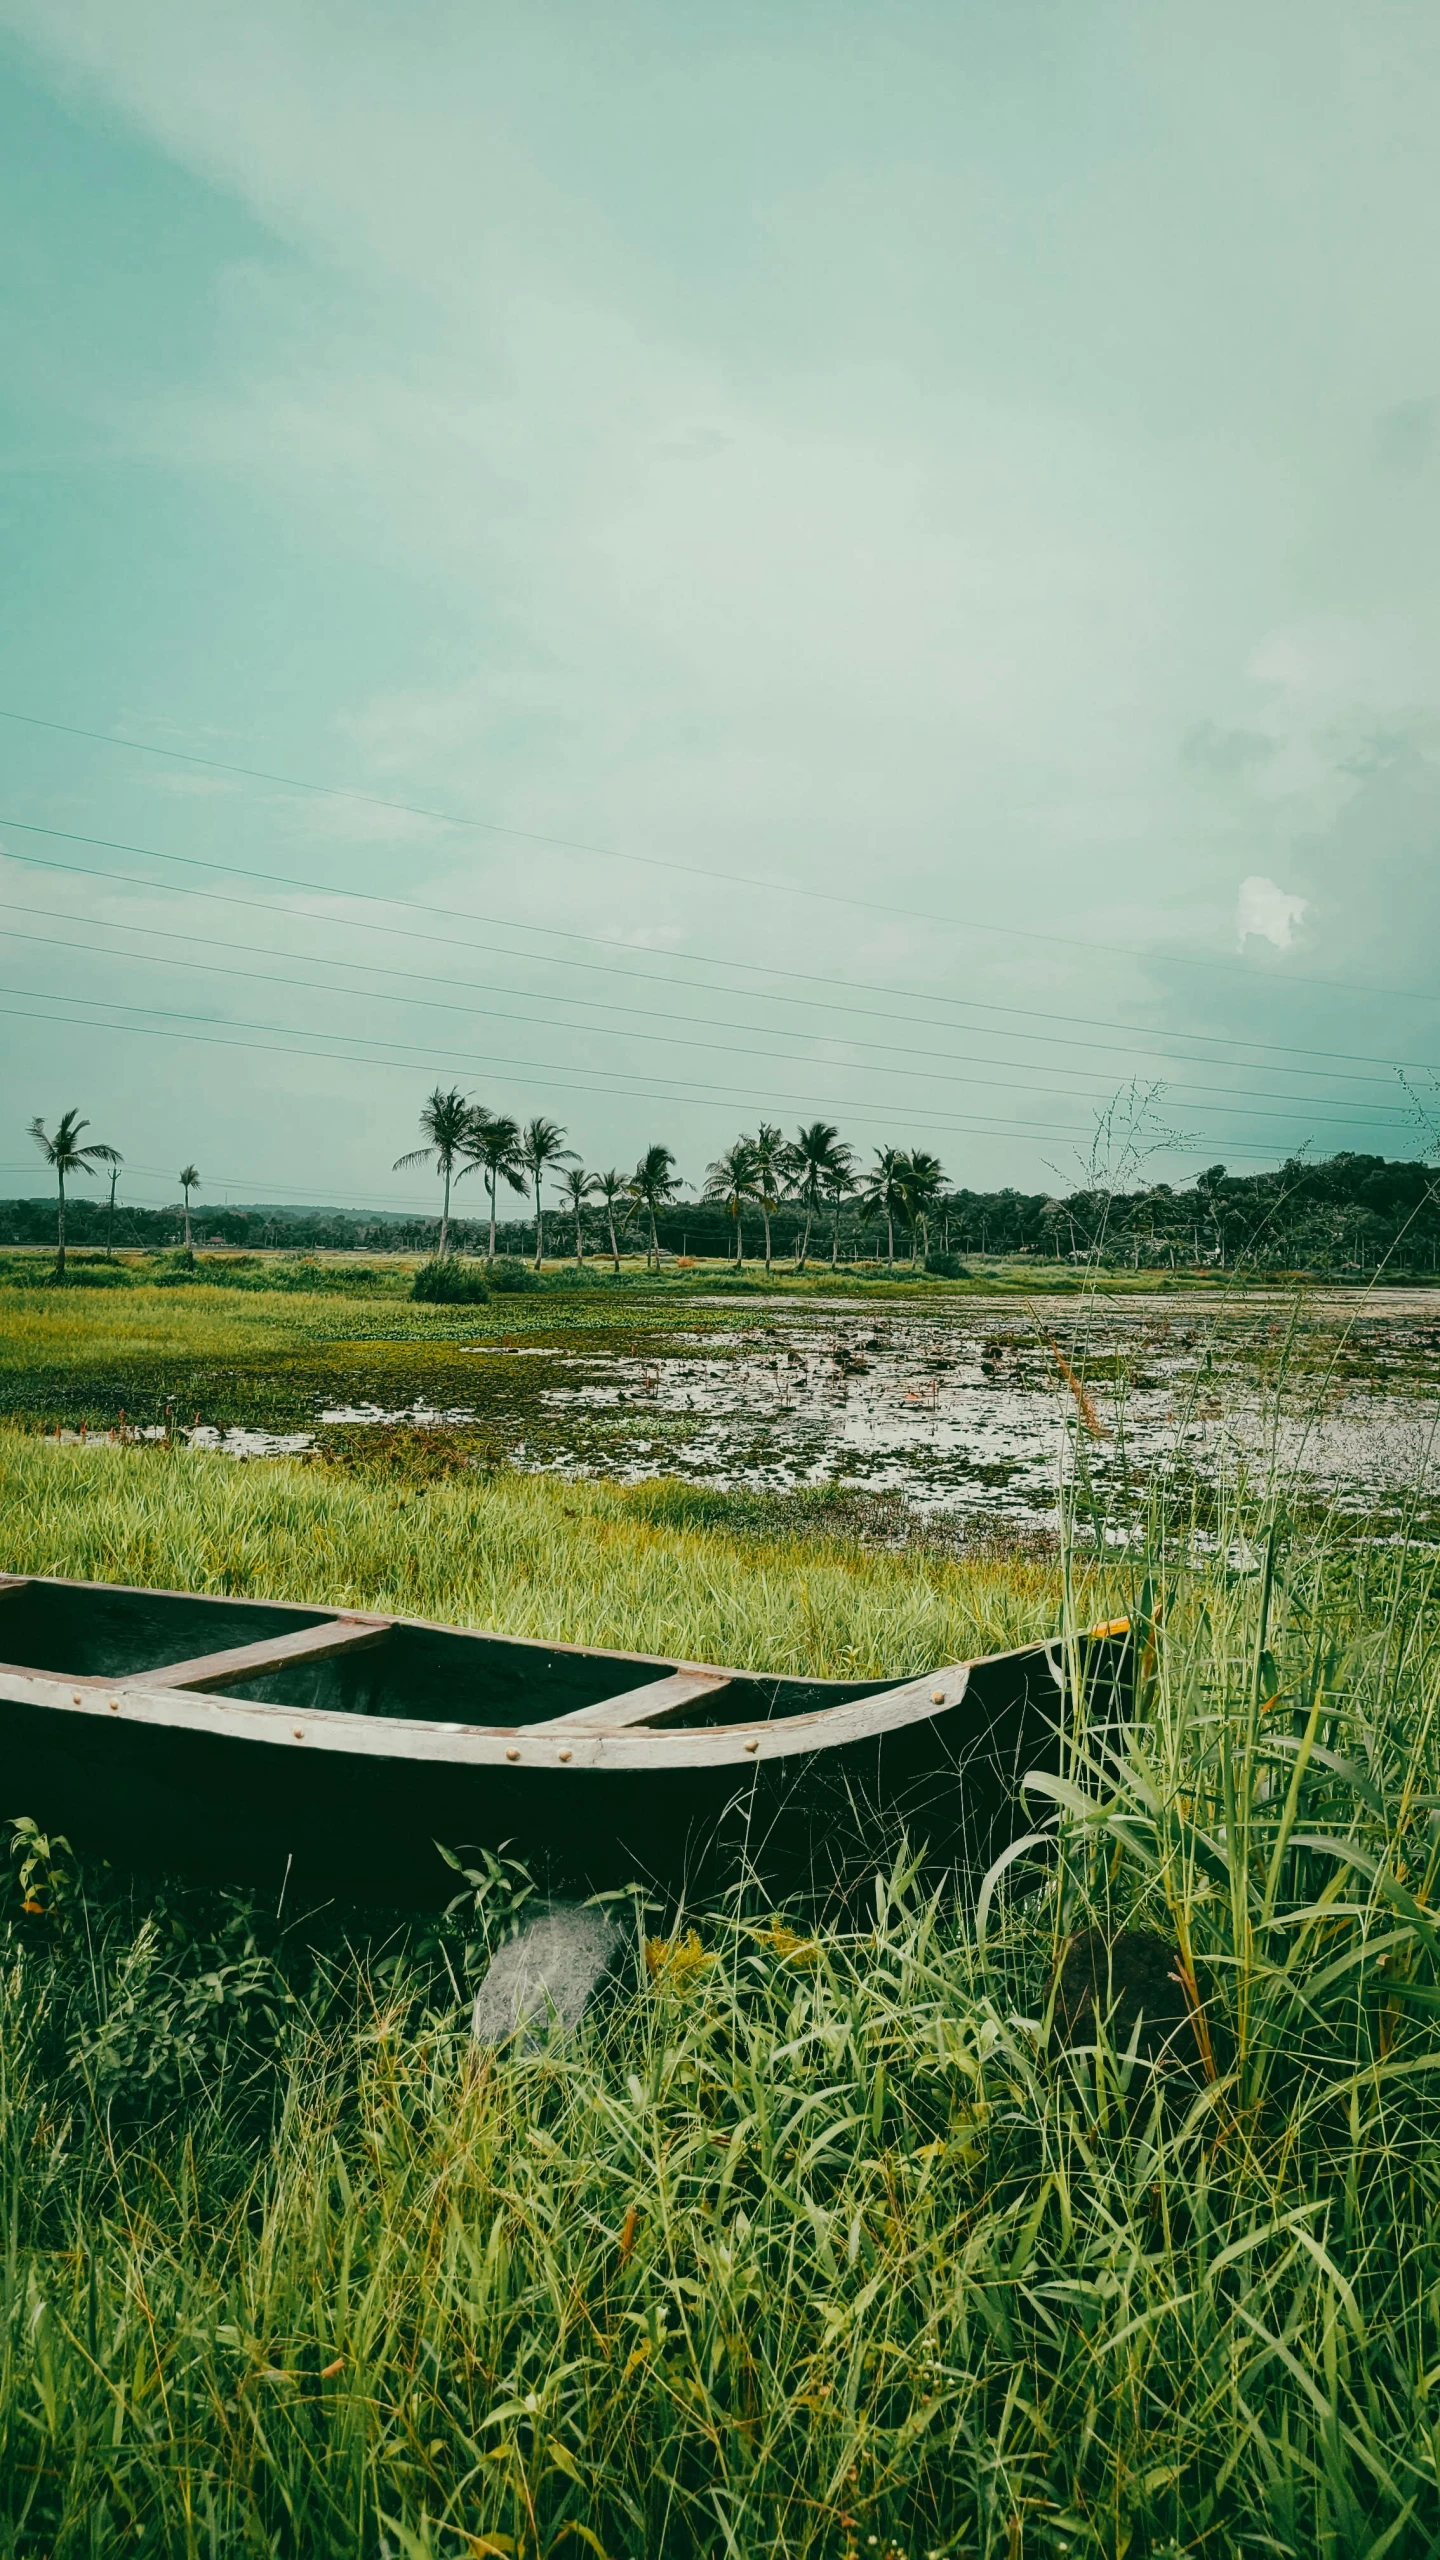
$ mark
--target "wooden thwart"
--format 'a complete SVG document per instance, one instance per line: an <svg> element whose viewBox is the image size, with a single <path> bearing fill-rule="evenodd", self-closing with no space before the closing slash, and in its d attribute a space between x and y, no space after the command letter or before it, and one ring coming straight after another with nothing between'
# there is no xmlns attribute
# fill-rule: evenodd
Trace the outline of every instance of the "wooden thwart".
<svg viewBox="0 0 1440 2560"><path fill-rule="evenodd" d="M385 1618L344 1616L298 1632L127 1675L129 1682L147 1689L168 1688L205 1691L226 1687L241 1679L260 1676L296 1663L316 1661L374 1643L389 1631L392 1622Z"/></svg>
<svg viewBox="0 0 1440 2560"><path fill-rule="evenodd" d="M520 1727L518 1731L550 1734L634 1726L729 1687L728 1677L700 1670L681 1670L563 1715Z"/></svg>

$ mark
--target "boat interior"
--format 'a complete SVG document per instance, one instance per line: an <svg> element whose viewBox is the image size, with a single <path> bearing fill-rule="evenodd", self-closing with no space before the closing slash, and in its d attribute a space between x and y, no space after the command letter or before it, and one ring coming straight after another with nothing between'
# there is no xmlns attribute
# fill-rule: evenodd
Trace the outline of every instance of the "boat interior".
<svg viewBox="0 0 1440 2560"><path fill-rule="evenodd" d="M12 1576L0 1578L0 1666L88 1683L139 1685L258 1701L287 1708L520 1730L541 1725L611 1730L625 1726L694 1727L772 1720L877 1694L895 1684L886 1680L834 1682L747 1675L439 1628L378 1617Z"/></svg>

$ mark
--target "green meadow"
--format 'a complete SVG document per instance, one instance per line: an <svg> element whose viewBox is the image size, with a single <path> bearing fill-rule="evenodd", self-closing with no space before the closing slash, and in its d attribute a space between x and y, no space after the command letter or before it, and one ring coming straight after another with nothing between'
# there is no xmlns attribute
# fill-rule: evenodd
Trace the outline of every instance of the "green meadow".
<svg viewBox="0 0 1440 2560"><path fill-rule="evenodd" d="M175 1447L61 1443L13 1430L0 1433L0 1504L7 1522L6 1570L369 1609L651 1653L836 1677L896 1675L1024 1642L1054 1631L1061 1583L1053 1561L1013 1554L962 1562L878 1551L827 1531L823 1507L788 1536L744 1503L660 1483L631 1489L444 1464L449 1452L406 1442L375 1467L272 1461L244 1463Z"/></svg>
<svg viewBox="0 0 1440 2560"><path fill-rule="evenodd" d="M1404 1522L1373 1539L1262 1483L1191 1509L1157 1493L1131 1543L1106 1549L1081 1487L1060 1541L991 1540L960 1554L862 1536L842 1505L521 1473L481 1431L341 1430L302 1457L240 1463L182 1445L187 1412L290 1415L331 1382L458 1371L481 1335L561 1356L586 1326L658 1343L676 1320L652 1290L423 1309L385 1285L272 1292L148 1282L126 1289L6 1289L0 1335L4 1568L351 1605L778 1670L899 1674L1121 1613L1137 1627L1137 1717L1123 1750L1031 1800L1049 1851L966 1901L934 1896L911 1860L885 1864L845 1910L730 1898L692 1911L635 1906L617 1981L576 2034L484 2054L468 2038L469 1995L525 1902L518 1866L469 1882L443 1920L274 1909L100 1868L19 1820L0 1947L0 2555L49 2560L111 2555L658 2560L1020 2560L1053 2554L1415 2560L1440 2548L1440 1667L1433 1544ZM117 1414L161 1424L173 1402L172 1438L110 1440ZM686 1331L734 1320L691 1305Z"/></svg>

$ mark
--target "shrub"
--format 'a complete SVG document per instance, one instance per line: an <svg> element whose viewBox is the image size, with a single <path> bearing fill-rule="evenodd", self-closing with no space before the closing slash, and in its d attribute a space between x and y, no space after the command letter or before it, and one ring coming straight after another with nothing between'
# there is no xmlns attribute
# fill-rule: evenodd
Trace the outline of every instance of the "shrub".
<svg viewBox="0 0 1440 2560"><path fill-rule="evenodd" d="M64 1276L49 1272L42 1275L46 1285L92 1289L127 1288L133 1285L132 1274L120 1266L111 1264L83 1265L68 1264Z"/></svg>
<svg viewBox="0 0 1440 2560"><path fill-rule="evenodd" d="M970 1276L967 1268L957 1255L947 1252L931 1252L926 1255L924 1269L927 1275L948 1280L964 1280Z"/></svg>
<svg viewBox="0 0 1440 2560"><path fill-rule="evenodd" d="M197 1264L196 1276L210 1286L251 1293L398 1294L405 1288L407 1277L403 1269L360 1263L322 1262L312 1257L285 1256L278 1259L242 1255L224 1258L208 1257Z"/></svg>
<svg viewBox="0 0 1440 2560"><path fill-rule="evenodd" d="M540 1277L525 1263L509 1257L500 1257L489 1269L489 1285L491 1290L499 1294L520 1294L537 1289L541 1286Z"/></svg>
<svg viewBox="0 0 1440 2560"><path fill-rule="evenodd" d="M490 1290L483 1272L457 1257L451 1256L442 1259L431 1259L415 1272L411 1293L412 1299L439 1304L488 1304Z"/></svg>
<svg viewBox="0 0 1440 2560"><path fill-rule="evenodd" d="M449 1427L398 1423L333 1427L309 1454L307 1464L330 1466L346 1475L375 1479L416 1490L473 1474L476 1468L488 1473L503 1463L503 1450L491 1435Z"/></svg>

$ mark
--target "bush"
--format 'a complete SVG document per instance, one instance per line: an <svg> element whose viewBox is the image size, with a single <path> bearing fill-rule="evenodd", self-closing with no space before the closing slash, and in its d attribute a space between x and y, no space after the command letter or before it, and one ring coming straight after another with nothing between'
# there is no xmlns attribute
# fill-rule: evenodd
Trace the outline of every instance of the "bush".
<svg viewBox="0 0 1440 2560"><path fill-rule="evenodd" d="M68 1264L63 1276L50 1271L41 1275L45 1285L89 1289L127 1288L133 1285L132 1274L120 1266L111 1264L81 1265Z"/></svg>
<svg viewBox="0 0 1440 2560"><path fill-rule="evenodd" d="M513 1258L501 1257L489 1269L489 1287L497 1294L521 1294L540 1288L540 1277L526 1264Z"/></svg>
<svg viewBox="0 0 1440 2560"><path fill-rule="evenodd" d="M457 1257L451 1256L442 1259L431 1259L415 1272L411 1293L412 1299L439 1304L488 1304L490 1290L483 1272Z"/></svg>
<svg viewBox="0 0 1440 2560"><path fill-rule="evenodd" d="M948 1280L964 1280L970 1276L967 1268L957 1255L947 1252L927 1253L924 1264L924 1269L927 1275Z"/></svg>
<svg viewBox="0 0 1440 2560"><path fill-rule="evenodd" d="M419 1491L434 1484L474 1475L477 1469L490 1473L503 1463L503 1450L493 1437L470 1430L397 1423L332 1427L309 1454L307 1463L333 1467L346 1476L374 1479Z"/></svg>
<svg viewBox="0 0 1440 2560"><path fill-rule="evenodd" d="M285 1256L277 1261L252 1254L222 1258L209 1257L197 1263L195 1275L209 1286L244 1292L398 1294L404 1288L407 1275L399 1268L359 1263L321 1262L312 1257Z"/></svg>

